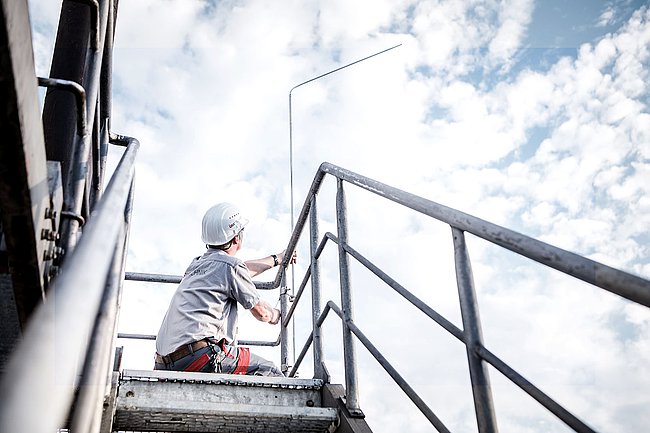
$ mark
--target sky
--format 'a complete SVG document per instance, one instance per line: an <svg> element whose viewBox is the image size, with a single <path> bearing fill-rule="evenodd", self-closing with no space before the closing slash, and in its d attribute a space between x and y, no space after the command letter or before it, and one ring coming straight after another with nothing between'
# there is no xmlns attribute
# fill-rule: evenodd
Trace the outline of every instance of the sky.
<svg viewBox="0 0 650 433"><path fill-rule="evenodd" d="M120 2L115 39L112 131L139 138L135 202L126 270L181 275L192 258L201 254L200 223L204 211L219 201L237 203L251 221L240 258L257 258L285 248L291 228L289 169L289 90L299 83L394 45L401 46L292 91L294 197L297 216L319 165L323 160L628 272L650 278L650 11L647 1L548 0L468 1L373 0L286 1L141 0ZM486 346L574 414L600 432L640 432L650 424L650 310L467 235ZM414 309L356 262L350 265L356 322L452 432L477 431L464 346ZM462 329L454 271L452 237L448 226L347 185L350 245ZM373 432L427 432L435 430L358 342L360 403ZM565 432L571 430L490 367L497 422L502 432ZM171 285L125 282L119 332L155 334L175 288ZM37 75L48 76L61 2L29 0ZM335 383L343 383L340 322L331 317L324 328L327 366ZM335 180L327 177L318 196L320 232L335 232ZM339 303L336 247L329 244L322 256L323 299ZM149 369L153 365L154 344L119 340L125 347L123 368ZM278 329L242 316L239 338L275 340ZM308 293L297 308L296 343L298 353L311 329ZM299 243L296 282L301 280L309 258L308 235ZM255 350L279 364L278 349ZM309 355L299 376L312 376ZM262 295L275 306L277 290ZM113 165L121 150L111 149Z"/></svg>

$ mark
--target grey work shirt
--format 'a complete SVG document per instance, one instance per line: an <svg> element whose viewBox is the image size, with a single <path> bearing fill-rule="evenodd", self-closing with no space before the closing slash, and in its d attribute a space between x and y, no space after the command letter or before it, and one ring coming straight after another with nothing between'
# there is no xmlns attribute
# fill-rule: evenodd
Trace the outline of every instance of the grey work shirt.
<svg viewBox="0 0 650 433"><path fill-rule="evenodd" d="M245 309L250 309L259 302L259 296L245 263L237 258L217 249L208 249L203 255L192 262L186 272L172 299L168 310L164 318L156 339L156 349L159 354L166 355L174 351L183 345L206 338L212 338L218 341L224 338L230 343L236 340L238 316L237 303L241 304Z"/></svg>

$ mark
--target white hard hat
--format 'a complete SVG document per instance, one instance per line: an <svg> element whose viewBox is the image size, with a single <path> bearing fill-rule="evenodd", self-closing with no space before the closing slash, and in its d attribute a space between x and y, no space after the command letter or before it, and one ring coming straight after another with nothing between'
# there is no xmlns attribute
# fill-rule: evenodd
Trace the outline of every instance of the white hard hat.
<svg viewBox="0 0 650 433"><path fill-rule="evenodd" d="M240 210L234 205L230 203L220 203L207 210L202 221L202 240L205 244L212 245L221 245L225 244L235 237L248 223L249 221L241 216Z"/></svg>

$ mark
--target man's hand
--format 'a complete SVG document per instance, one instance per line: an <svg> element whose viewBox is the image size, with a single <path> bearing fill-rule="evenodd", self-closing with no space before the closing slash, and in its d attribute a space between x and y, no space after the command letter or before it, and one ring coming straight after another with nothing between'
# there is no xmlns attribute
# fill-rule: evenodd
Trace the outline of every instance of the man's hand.
<svg viewBox="0 0 650 433"><path fill-rule="evenodd" d="M289 264L295 264L297 261L297 253L295 250L289 262ZM286 253L286 249L281 252L282 253L277 254L277 255L281 264L284 260Z"/></svg>
<svg viewBox="0 0 650 433"><path fill-rule="evenodd" d="M278 265L282 263L285 256L286 250L285 250L277 254L268 256L263 258L252 260L247 260L245 263L252 278L259 274L275 267L276 265L276 258ZM297 259L297 254L294 252L288 264L295 264Z"/></svg>
<svg viewBox="0 0 650 433"><path fill-rule="evenodd" d="M273 314L272 319L268 322L273 325L274 325L279 323L281 318L281 312L277 309L273 309Z"/></svg>
<svg viewBox="0 0 650 433"><path fill-rule="evenodd" d="M277 324L280 320L281 314L279 310L272 307L265 300L260 300L257 304L250 309L251 313L257 320L268 323L273 324Z"/></svg>

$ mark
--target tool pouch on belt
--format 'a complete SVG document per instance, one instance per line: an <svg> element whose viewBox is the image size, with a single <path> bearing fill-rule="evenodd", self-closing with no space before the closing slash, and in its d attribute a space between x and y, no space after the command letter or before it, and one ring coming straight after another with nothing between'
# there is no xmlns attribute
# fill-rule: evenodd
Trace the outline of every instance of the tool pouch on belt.
<svg viewBox="0 0 650 433"><path fill-rule="evenodd" d="M225 353L219 345L211 344L211 351L210 362L215 373L222 373L222 362L226 355Z"/></svg>

